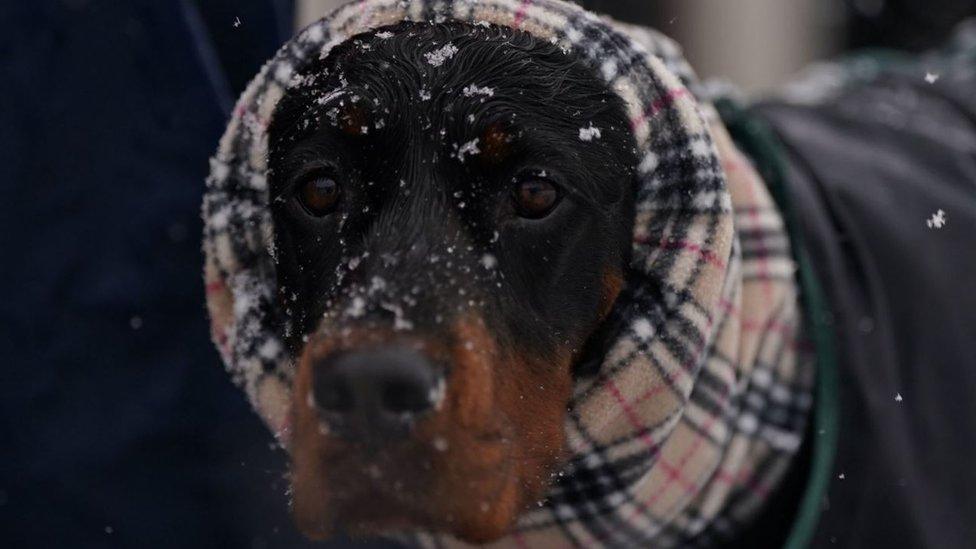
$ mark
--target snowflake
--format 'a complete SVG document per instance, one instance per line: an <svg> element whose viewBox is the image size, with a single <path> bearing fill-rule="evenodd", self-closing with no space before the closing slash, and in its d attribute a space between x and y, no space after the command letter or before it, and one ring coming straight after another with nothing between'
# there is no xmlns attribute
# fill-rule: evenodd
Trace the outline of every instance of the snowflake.
<svg viewBox="0 0 976 549"><path fill-rule="evenodd" d="M439 452L446 452L449 448L449 444L447 440L443 437L438 436L433 439L433 445L435 449Z"/></svg>
<svg viewBox="0 0 976 549"><path fill-rule="evenodd" d="M481 265L487 270L491 270L496 268L498 264L497 258L491 254L484 254L480 261Z"/></svg>
<svg viewBox="0 0 976 549"><path fill-rule="evenodd" d="M899 391L899 393L896 393L895 400L897 402L901 402L903 401L903 397L902 396Z"/></svg>
<svg viewBox="0 0 976 549"><path fill-rule="evenodd" d="M947 223L946 213L940 208L933 216L926 221L928 228L940 229L944 227Z"/></svg>
<svg viewBox="0 0 976 549"><path fill-rule="evenodd" d="M449 43L441 48L425 54L425 58L429 64L435 67L439 67L446 61L452 57L458 52L458 48L451 43Z"/></svg>
<svg viewBox="0 0 976 549"><path fill-rule="evenodd" d="M928 72L926 72L925 79L926 82L930 84L934 84L940 77L940 75L936 73Z"/></svg>
<svg viewBox="0 0 976 549"><path fill-rule="evenodd" d="M393 37L395 35L391 32L387 31L383 31L376 33L375 37L382 39L382 40L386 40Z"/></svg>
<svg viewBox="0 0 976 549"><path fill-rule="evenodd" d="M233 21L233 26L234 28L238 28L241 26L242 22L239 16L236 16L234 22Z"/></svg>
<svg viewBox="0 0 976 549"><path fill-rule="evenodd" d="M579 139L585 142L589 142L595 139L598 139L602 137L602 133L600 129L594 126L590 122L590 126L586 128L579 128Z"/></svg>
<svg viewBox="0 0 976 549"><path fill-rule="evenodd" d="M357 297L353 298L351 305L346 309L345 314L353 318L360 318L365 314L366 310L366 304L365 300L361 297Z"/></svg>
<svg viewBox="0 0 976 549"><path fill-rule="evenodd" d="M463 144L457 151L457 157L459 161L463 163L466 155L473 155L477 154L481 152L478 146L479 139L477 138L473 140Z"/></svg>
<svg viewBox="0 0 976 549"><path fill-rule="evenodd" d="M491 98L494 94L494 90L489 87L479 87L473 84L471 84L463 89L463 94L467 97L472 97L476 95L484 95Z"/></svg>
<svg viewBox="0 0 976 549"><path fill-rule="evenodd" d="M647 319L641 318L634 322L633 327L634 332L641 340L645 341L649 340L653 337L655 330L652 324Z"/></svg>

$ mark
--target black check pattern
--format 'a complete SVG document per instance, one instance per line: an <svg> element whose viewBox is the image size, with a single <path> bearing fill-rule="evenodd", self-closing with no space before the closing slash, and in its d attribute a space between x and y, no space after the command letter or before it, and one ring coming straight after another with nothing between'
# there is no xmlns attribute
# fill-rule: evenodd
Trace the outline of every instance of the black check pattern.
<svg viewBox="0 0 976 549"><path fill-rule="evenodd" d="M299 33L266 64L241 97L211 165L203 207L205 272L213 336L229 372L276 434L288 443L287 409L293 368L276 333L279 317L273 302L275 275L269 246L273 235L266 178L267 122L284 91L302 82L292 76L305 63L359 33L404 20L431 21L449 19L509 26L558 43L589 66L625 101L641 153L633 257L625 291L612 314L612 323L621 327L596 375L579 379L565 426L572 457L554 480L547 498L523 514L514 532L499 545L543 547L575 546L630 547L701 545L729 537L759 509L797 449L811 403L812 363L802 352L792 260L782 221L756 172L735 148L676 44L656 32L603 19L563 0L364 0L347 5ZM462 545L442 536L420 534L416 542L437 547Z"/></svg>

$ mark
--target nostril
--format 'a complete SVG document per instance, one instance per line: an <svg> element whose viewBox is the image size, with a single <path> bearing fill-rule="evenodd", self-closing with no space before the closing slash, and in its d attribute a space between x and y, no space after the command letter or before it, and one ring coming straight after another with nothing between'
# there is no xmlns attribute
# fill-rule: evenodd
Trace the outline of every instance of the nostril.
<svg viewBox="0 0 976 549"><path fill-rule="evenodd" d="M395 414L416 414L424 411L431 406L429 386L417 380L404 380L389 381L384 385L381 400L382 406L387 412Z"/></svg>
<svg viewBox="0 0 976 549"><path fill-rule="evenodd" d="M347 381L337 376L330 379L326 379L321 383L316 385L315 396L316 402L320 409L327 412L331 412L346 413L352 410L354 406L354 397L351 389Z"/></svg>

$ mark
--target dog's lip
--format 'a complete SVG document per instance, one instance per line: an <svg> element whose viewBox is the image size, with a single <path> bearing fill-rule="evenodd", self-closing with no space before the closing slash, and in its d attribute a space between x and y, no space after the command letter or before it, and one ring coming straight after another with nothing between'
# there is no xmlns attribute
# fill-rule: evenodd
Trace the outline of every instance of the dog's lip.
<svg viewBox="0 0 976 549"><path fill-rule="evenodd" d="M325 459L333 462L331 484L340 488L333 496L336 507L353 507L361 502L368 502L379 496L394 502L412 515L422 513L424 492L417 484L417 476L437 475L436 469L420 466L416 467L404 466L403 461L390 454L379 454L368 457L347 452L334 454L332 459ZM498 497L515 466L507 435L503 429L477 435L473 437L480 447L477 451L482 451L488 447L505 449L498 458L488 463L479 463L477 467L466 468L463 473L463 482L474 482L494 478L498 479L498 487L485 498L492 501ZM423 457L414 463L428 462Z"/></svg>
<svg viewBox="0 0 976 549"><path fill-rule="evenodd" d="M502 413L489 421L476 426L463 427L452 422L438 427L433 423L419 424L413 438L368 453L356 444L331 436L326 437L332 442L318 449L325 484L329 486L326 509L331 509L320 520L350 534L373 535L382 532L417 530L458 534L461 524L446 519L453 511L445 510L432 498L446 490L454 497L465 492L466 486L480 485L476 498L462 498L470 507L467 516L481 516L484 505L493 508L499 505L514 479L512 474L517 468L514 428ZM444 439L448 444L442 445L438 439ZM445 462L451 462L452 466L445 468ZM432 485L440 486L432 491Z"/></svg>
<svg viewBox="0 0 976 549"><path fill-rule="evenodd" d="M402 457L408 455L412 457L411 461L415 463L430 463L429 456L415 451L409 451L405 453L386 451L371 454L350 450L359 448L354 446L332 452L323 458L327 463L331 462L334 470L342 471L337 475L344 483L353 480L360 486L374 486L381 490L388 490L390 479L394 481L401 477L409 477L411 470L417 471L418 467L410 468ZM474 435L471 440L477 444L475 452L482 452L490 449L503 448L504 450L498 458L489 463L465 470L465 479L476 479L492 475L498 475L501 468L508 471L513 467L509 436L503 431L494 431L489 433ZM421 466L425 475L432 472L430 468ZM434 443L428 443L423 446L433 447ZM457 458L464 462L463 457Z"/></svg>
<svg viewBox="0 0 976 549"><path fill-rule="evenodd" d="M475 441L482 443L497 444L508 444L509 440L509 434L507 430L503 429L498 429L478 434L473 437Z"/></svg>
<svg viewBox="0 0 976 549"><path fill-rule="evenodd" d="M457 535L458 525L441 513L433 513L423 491L408 490L397 486L396 482L386 478L370 478L347 492L343 491L333 496L334 522L342 532L356 536L360 535L373 536L379 532L420 531L437 532ZM498 481L491 491L481 494L476 498L471 498L471 505L476 505L483 511L483 506L495 507L512 480L511 473L515 465L507 452L498 463L465 472L464 481L470 482L489 477L495 477Z"/></svg>

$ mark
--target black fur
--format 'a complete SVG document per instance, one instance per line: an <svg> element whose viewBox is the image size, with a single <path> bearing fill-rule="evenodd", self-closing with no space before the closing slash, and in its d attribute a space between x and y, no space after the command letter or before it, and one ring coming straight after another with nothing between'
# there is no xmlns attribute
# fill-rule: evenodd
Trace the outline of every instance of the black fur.
<svg viewBox="0 0 976 549"><path fill-rule="evenodd" d="M354 321L404 319L417 331L437 338L458 315L477 310L501 343L541 357L559 347L579 353L599 322L604 277L608 271L622 273L630 247L633 219L635 148L622 102L593 74L557 46L516 30L455 23L405 23L359 36L301 73L306 83L282 98L270 126L270 166L280 297L293 323L287 334L293 352L300 352L303 336L314 330L323 316L349 310L353 296L369 291L366 314ZM524 173L543 173L563 191L564 198L549 216L536 220L520 217L511 200L513 183ZM337 212L321 219L309 216L297 200L295 186L308 171L326 170L343 188ZM482 135L491 126L512 135L509 154L499 158L488 153L482 140L479 154L458 154L463 145ZM458 51L438 67L426 55L451 43ZM580 128L600 127L602 136L589 142L580 139ZM491 89L493 95L463 93L469 85ZM346 93L320 104L336 87Z"/></svg>

